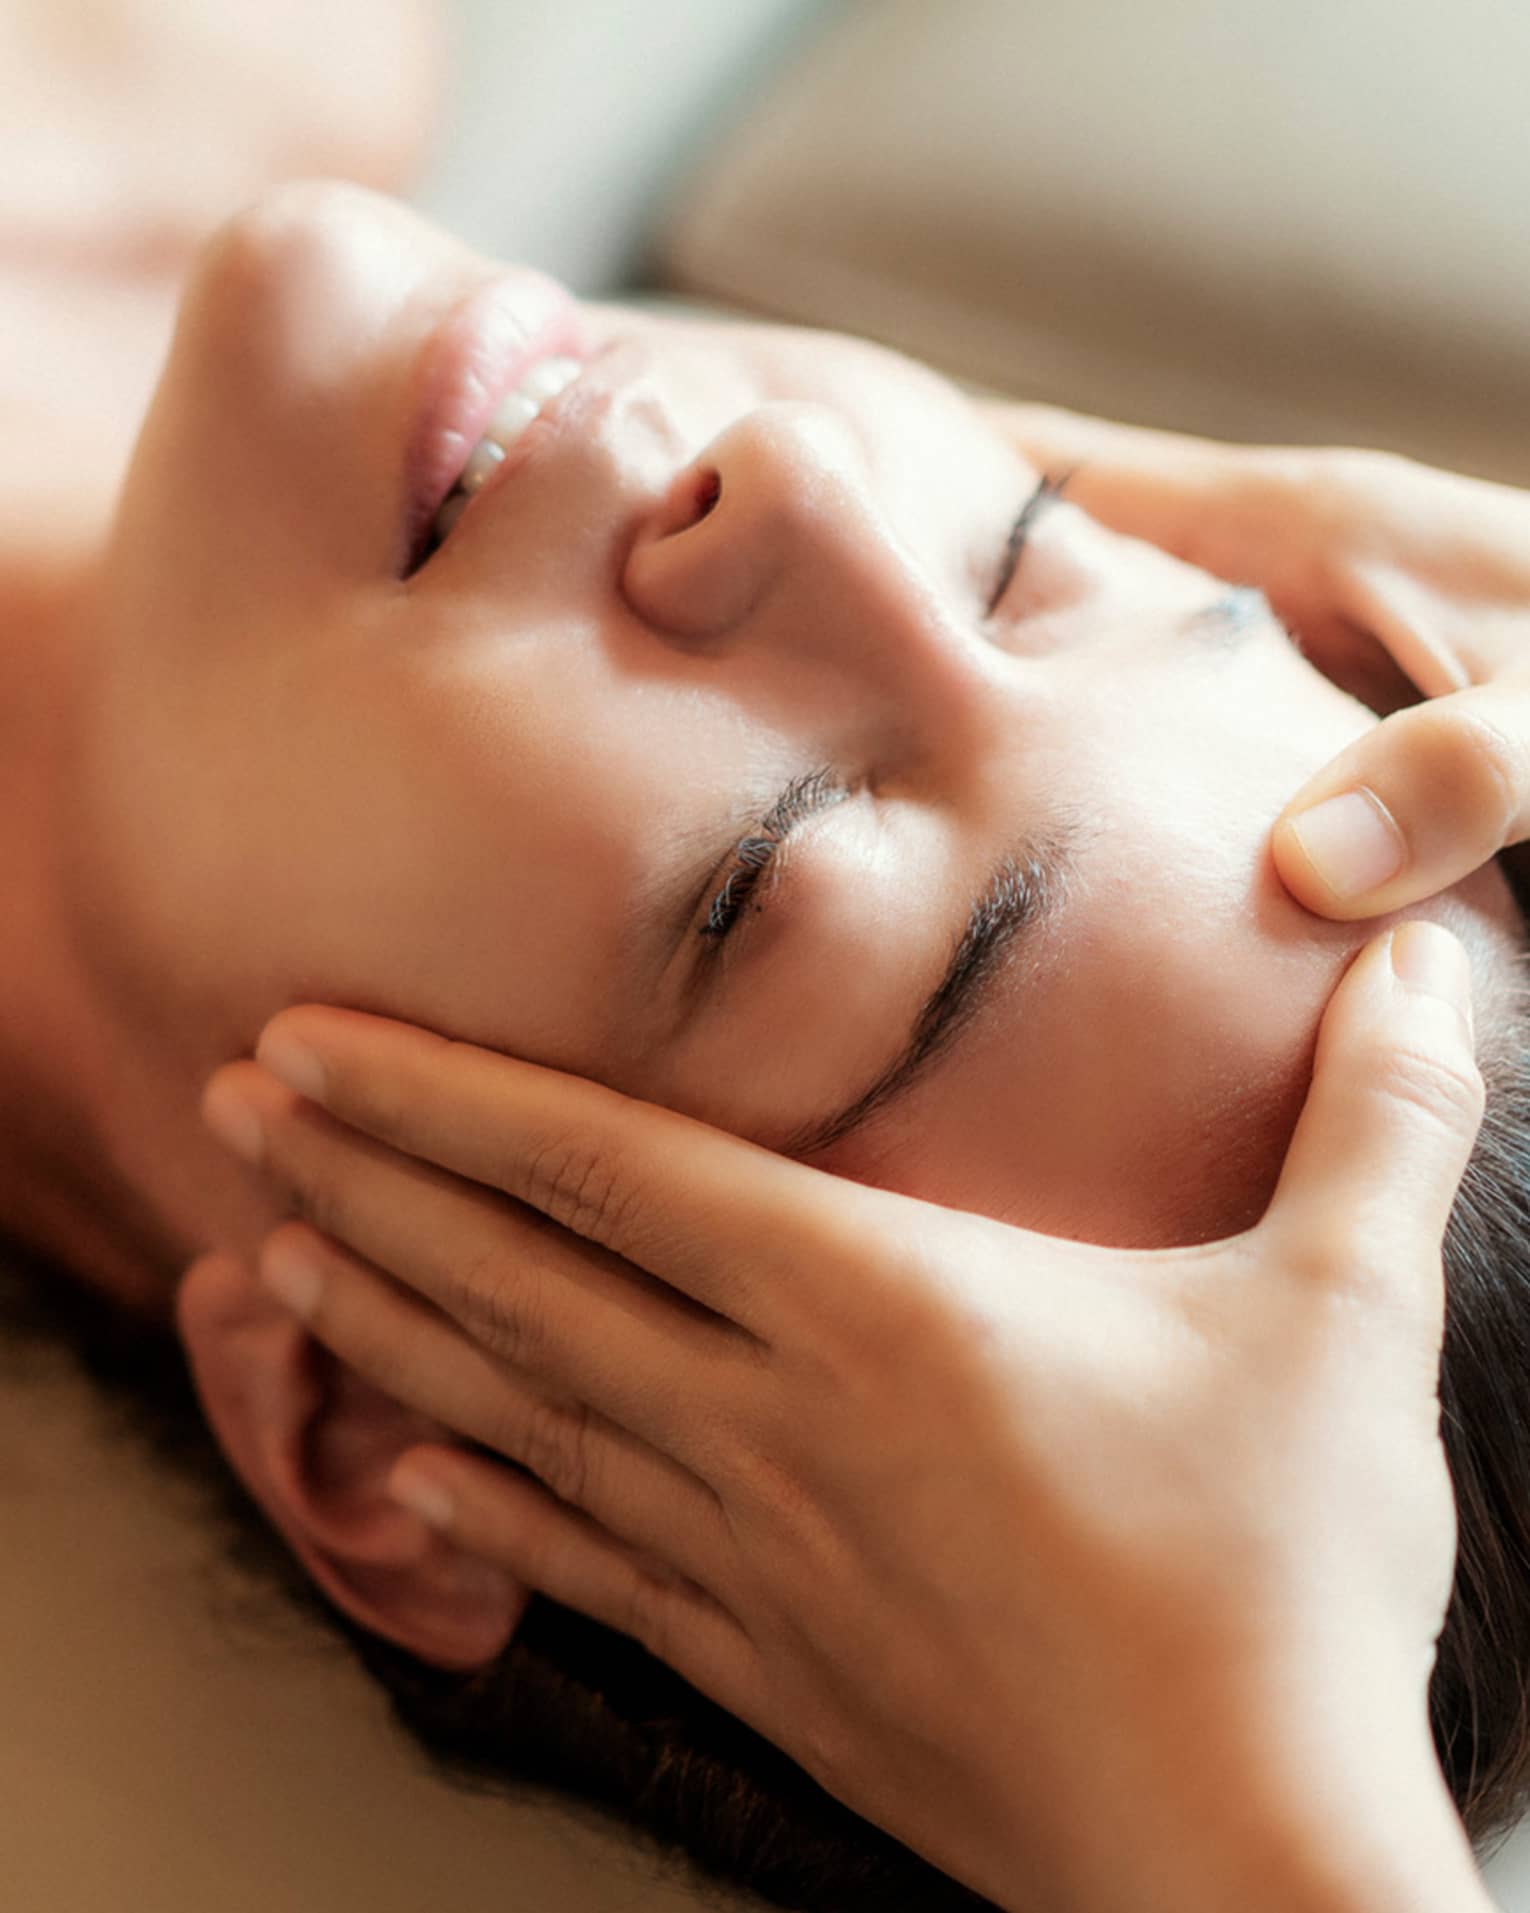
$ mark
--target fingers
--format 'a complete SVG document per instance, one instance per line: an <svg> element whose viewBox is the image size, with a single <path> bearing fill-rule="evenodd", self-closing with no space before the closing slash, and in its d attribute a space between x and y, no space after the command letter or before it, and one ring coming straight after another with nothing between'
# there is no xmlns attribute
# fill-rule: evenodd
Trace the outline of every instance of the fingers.
<svg viewBox="0 0 1530 1913"><path fill-rule="evenodd" d="M1394 714L1350 745L1302 789L1275 824L1271 847L1279 874L1298 901L1319 915L1348 920L1386 913L1437 893L1484 864L1502 848L1530 837L1530 684L1508 681L1457 692Z"/></svg>
<svg viewBox="0 0 1530 1913"><path fill-rule="evenodd" d="M589 1408L680 1462L699 1470L718 1462L712 1446L724 1403L732 1411L761 1373L758 1345L716 1317L708 1316L648 1277L483 1187L388 1149L297 1098L259 1066L246 1060L217 1072L204 1092L204 1116L226 1140L255 1126L263 1170L286 1186L298 1211L315 1227L420 1294L462 1326L487 1353Z"/></svg>
<svg viewBox="0 0 1530 1913"><path fill-rule="evenodd" d="M1304 533L1312 514L1309 500L1317 454L1243 446L1106 421L1047 406L1013 405L1001 409L1000 427L1023 454L1053 479L1068 478L1068 498L1110 529L1144 540L1232 582L1251 583L1276 596L1287 576L1310 561Z"/></svg>
<svg viewBox="0 0 1530 1913"><path fill-rule="evenodd" d="M727 1532L716 1497L697 1477L617 1427L498 1363L443 1315L299 1221L279 1228L262 1246L259 1268L265 1284L333 1354L395 1398L527 1468L562 1501L585 1511L616 1536L658 1553L670 1566L695 1577L718 1565Z"/></svg>
<svg viewBox="0 0 1530 1913"><path fill-rule="evenodd" d="M344 1122L390 1146L510 1195L766 1340L781 1310L812 1305L818 1269L864 1252L881 1193L825 1175L712 1128L580 1079L359 1012L307 1006L282 1012L264 1031L256 1054L267 1068Z"/></svg>
<svg viewBox="0 0 1530 1913"><path fill-rule="evenodd" d="M736 1620L705 1592L560 1503L534 1483L482 1459L452 1450L428 1447L409 1451L396 1462L388 1491L464 1551L502 1567L536 1591L630 1637L704 1693L741 1718L758 1720L759 1687L752 1644Z"/></svg>
<svg viewBox="0 0 1530 1913"><path fill-rule="evenodd" d="M1476 1137L1483 1106L1483 1087L1473 1054L1469 1018L1470 973L1465 950L1438 925L1415 920L1372 942L1353 963L1327 1008L1320 1031L1312 1084L1263 1228L1284 1233L1297 1265L1319 1265L1336 1280L1367 1289L1378 1277L1390 1286L1422 1265L1433 1272L1425 1299L1436 1326L1443 1309L1438 1257L1447 1219Z"/></svg>

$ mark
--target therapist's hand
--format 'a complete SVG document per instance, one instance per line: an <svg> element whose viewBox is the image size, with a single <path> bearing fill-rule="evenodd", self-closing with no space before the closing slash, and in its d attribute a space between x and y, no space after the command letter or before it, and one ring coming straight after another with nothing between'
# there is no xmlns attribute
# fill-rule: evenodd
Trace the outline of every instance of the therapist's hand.
<svg viewBox="0 0 1530 1913"><path fill-rule="evenodd" d="M1530 493L1445 473L1392 456L1367 452L1237 446L1113 424L1045 407L999 407L1001 423L1023 452L1055 477L1072 472L1068 496L1112 528L1144 538L1227 580L1258 586L1320 667L1377 709L1393 713L1317 774L1294 796L1275 826L1272 847L1281 876L1298 900L1320 915L1351 920L1392 911L1442 890L1530 834Z"/></svg>
<svg viewBox="0 0 1530 1913"><path fill-rule="evenodd" d="M1244 1236L1191 1250L1130 1253L1059 1241L834 1178L606 1089L359 1013L310 1006L284 1012L264 1031L257 1057L215 1075L203 1108L220 1134L257 1134L264 1171L289 1186L300 1215L267 1241L262 1273L322 1341L393 1394L530 1468L546 1488L474 1454L432 1446L399 1460L394 1492L462 1547L627 1634L786 1750L833 1793L1002 1905L1151 1909L1475 1906L1474 1872L1429 1744L1425 1692L1453 1574L1454 1508L1438 1430L1442 1230L1481 1113L1460 946L1432 925L1409 925L1369 946L1338 988L1322 1027L1313 1087L1268 1213Z"/></svg>

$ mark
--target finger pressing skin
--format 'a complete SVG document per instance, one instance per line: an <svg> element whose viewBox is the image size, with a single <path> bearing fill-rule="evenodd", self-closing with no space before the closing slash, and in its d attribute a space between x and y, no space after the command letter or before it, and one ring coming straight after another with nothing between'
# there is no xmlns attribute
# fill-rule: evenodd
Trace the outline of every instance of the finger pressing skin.
<svg viewBox="0 0 1530 1913"><path fill-rule="evenodd" d="M1269 1209L1259 1228L1282 1235L1294 1266L1317 1270L1325 1281L1368 1293L1378 1285L1400 1297L1423 1277L1415 1296L1436 1333L1444 1316L1440 1253L1448 1216L1474 1143L1483 1108L1483 1085L1472 1050L1469 965L1463 945L1437 925L1416 919L1373 941L1357 958L1331 999L1320 1030L1313 1081Z"/></svg>
<svg viewBox="0 0 1530 1913"><path fill-rule="evenodd" d="M1242 446L1093 418L1046 405L1003 406L1000 424L1017 448L1053 479L1068 478L1068 498L1110 529L1148 541L1231 582L1252 583L1274 595L1289 578L1310 566L1313 480L1324 468L1317 454L1280 448Z"/></svg>
<svg viewBox="0 0 1530 1913"><path fill-rule="evenodd" d="M242 1061L216 1072L203 1095L203 1116L222 1137L259 1132L261 1168L286 1187L300 1216L440 1307L489 1353L542 1384L578 1401L699 1473L720 1464L716 1436L760 1378L758 1345L729 1325L670 1294L650 1278L492 1192L358 1134L292 1093L257 1064Z"/></svg>
<svg viewBox="0 0 1530 1913"><path fill-rule="evenodd" d="M768 1342L777 1321L806 1322L826 1297L815 1272L865 1253L877 1217L894 1197L822 1174L717 1129L583 1080L361 1012L306 1006L283 1011L263 1031L256 1054L275 1074L358 1130L405 1152L507 1193Z"/></svg>
<svg viewBox="0 0 1530 1913"><path fill-rule="evenodd" d="M601 1417L513 1372L485 1352L441 1313L300 1221L282 1225L262 1246L258 1271L268 1287L332 1353L395 1398L527 1468L561 1500L586 1511L616 1536L655 1551L674 1568L693 1576L718 1558L728 1534L715 1494L697 1477Z"/></svg>
<svg viewBox="0 0 1530 1913"><path fill-rule="evenodd" d="M1297 900L1317 914L1344 921L1387 913L1448 888L1506 847L1530 837L1530 684L1507 682L1454 693L1394 714L1350 745L1294 797L1273 828L1272 851L1280 876Z"/></svg>
<svg viewBox="0 0 1530 1913"><path fill-rule="evenodd" d="M667 1571L662 1562L628 1546L533 1483L476 1456L426 1446L400 1456L389 1482L389 1494L440 1529L458 1548L500 1566L538 1592L628 1636L730 1712L759 1724L760 1684L753 1647L739 1622L701 1587Z"/></svg>

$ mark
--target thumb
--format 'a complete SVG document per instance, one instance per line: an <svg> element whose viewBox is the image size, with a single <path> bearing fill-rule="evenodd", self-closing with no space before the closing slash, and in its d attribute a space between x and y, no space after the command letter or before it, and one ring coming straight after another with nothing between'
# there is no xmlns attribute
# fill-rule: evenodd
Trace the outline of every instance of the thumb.
<svg viewBox="0 0 1530 1913"><path fill-rule="evenodd" d="M1472 1044L1469 959L1458 940L1434 923L1415 919L1373 941L1354 962L1329 1003L1320 1028L1312 1083L1264 1224L1286 1234L1298 1263L1322 1269L1338 1282L1366 1285L1377 1270L1391 1283L1426 1247L1437 1272L1445 1227L1480 1125L1484 1091Z"/></svg>
<svg viewBox="0 0 1530 1913"><path fill-rule="evenodd" d="M1281 878L1299 902L1321 916L1348 920L1383 914L1437 893L1476 869L1506 846L1530 837L1530 685L1504 682L1455 692L1393 714L1346 748L1300 791L1273 827L1272 850Z"/></svg>

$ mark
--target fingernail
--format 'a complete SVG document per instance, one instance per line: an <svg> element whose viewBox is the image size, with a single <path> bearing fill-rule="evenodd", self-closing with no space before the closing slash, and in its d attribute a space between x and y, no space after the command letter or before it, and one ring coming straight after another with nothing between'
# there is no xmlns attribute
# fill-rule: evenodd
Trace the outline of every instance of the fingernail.
<svg viewBox="0 0 1530 1913"><path fill-rule="evenodd" d="M444 1530L449 1527L455 1512L455 1500L439 1482L401 1467L387 1481L387 1494L398 1504L416 1515L433 1529Z"/></svg>
<svg viewBox="0 0 1530 1913"><path fill-rule="evenodd" d="M298 1093L314 1101L323 1101L326 1089L326 1072L323 1063L313 1050L282 1033L262 1035L257 1044L256 1059L273 1074Z"/></svg>
<svg viewBox="0 0 1530 1913"><path fill-rule="evenodd" d="M1347 901L1377 888L1396 875L1406 860L1407 846L1393 819L1371 792L1357 788L1324 801L1290 820L1288 825L1316 873L1336 898Z"/></svg>
<svg viewBox="0 0 1530 1913"><path fill-rule="evenodd" d="M258 1164L264 1155L264 1130L258 1115L244 1100L215 1085L204 1096L202 1103L202 1119L215 1136L237 1155L253 1164Z"/></svg>
<svg viewBox="0 0 1530 1913"><path fill-rule="evenodd" d="M1401 925L1392 933L1391 952L1394 974L1409 987L1452 1003L1471 1023L1471 973L1468 957L1459 940L1435 923L1416 918Z"/></svg>
<svg viewBox="0 0 1530 1913"><path fill-rule="evenodd" d="M323 1274L317 1263L306 1251L282 1237L269 1244L260 1254L258 1270L262 1283L280 1303L302 1319L309 1319L316 1312L324 1284Z"/></svg>

